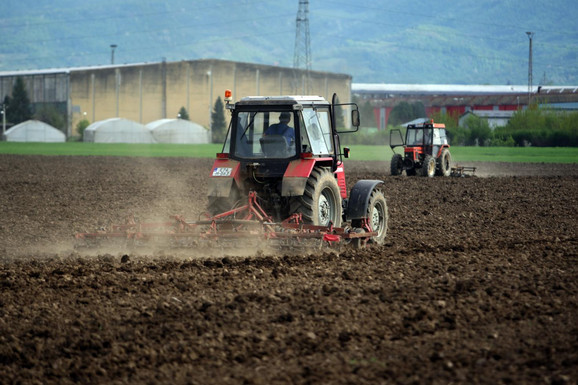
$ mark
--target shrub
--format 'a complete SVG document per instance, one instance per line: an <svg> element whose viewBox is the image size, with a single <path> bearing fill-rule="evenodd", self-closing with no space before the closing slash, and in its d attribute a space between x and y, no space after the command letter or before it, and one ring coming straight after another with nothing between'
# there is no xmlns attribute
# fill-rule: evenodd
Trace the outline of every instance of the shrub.
<svg viewBox="0 0 578 385"><path fill-rule="evenodd" d="M87 119L83 119L77 123L76 128L77 133L81 142L83 139L83 137L85 129L90 125L90 123Z"/></svg>

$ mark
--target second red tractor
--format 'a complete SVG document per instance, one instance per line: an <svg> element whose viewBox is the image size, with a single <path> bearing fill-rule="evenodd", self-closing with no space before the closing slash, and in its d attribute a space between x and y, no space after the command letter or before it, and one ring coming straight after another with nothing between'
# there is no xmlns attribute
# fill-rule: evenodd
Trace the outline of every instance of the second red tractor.
<svg viewBox="0 0 578 385"><path fill-rule="evenodd" d="M408 176L419 175L430 177L435 175L442 176L450 176L452 171L450 147L448 141L444 123L434 123L432 120L427 122L419 124L408 124L404 140L401 129L395 129L390 131L390 146L393 150L397 147L403 146L404 150L403 155L394 153L391 162L391 175L401 175L404 170Z"/></svg>

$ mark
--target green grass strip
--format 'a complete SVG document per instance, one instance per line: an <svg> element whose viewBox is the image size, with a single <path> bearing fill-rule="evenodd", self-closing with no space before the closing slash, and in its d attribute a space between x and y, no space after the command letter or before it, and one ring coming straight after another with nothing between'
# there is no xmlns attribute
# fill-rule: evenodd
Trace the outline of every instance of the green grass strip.
<svg viewBox="0 0 578 385"><path fill-rule="evenodd" d="M149 144L101 143L68 142L64 143L32 143L0 142L0 153L5 154L36 155L68 155L101 156L156 157L185 157L214 158L216 153L221 151L223 145L219 144Z"/></svg>
<svg viewBox="0 0 578 385"><path fill-rule="evenodd" d="M127 156L132 157L181 157L214 158L216 153L221 151L222 144L129 144L117 143L113 144L99 143L68 142L64 143L34 143L0 142L0 154L41 155ZM556 148L542 147L450 147L454 163L467 162L514 162L537 163L578 163L578 147L560 147ZM352 145L350 159L365 161L389 161L393 154L389 146ZM396 152L401 153L402 149L397 147Z"/></svg>

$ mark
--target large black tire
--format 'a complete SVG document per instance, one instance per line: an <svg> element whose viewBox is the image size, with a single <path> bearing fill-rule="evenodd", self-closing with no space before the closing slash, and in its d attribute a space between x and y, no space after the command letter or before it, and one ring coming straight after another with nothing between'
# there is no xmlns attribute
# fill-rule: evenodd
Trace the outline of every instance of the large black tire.
<svg viewBox="0 0 578 385"><path fill-rule="evenodd" d="M445 148L444 148L440 156L437 160L437 164L436 175L441 176L450 176L451 172L451 155L449 149Z"/></svg>
<svg viewBox="0 0 578 385"><path fill-rule="evenodd" d="M399 154L394 154L391 160L390 168L392 177L393 176L398 176L402 174L403 168L403 159L401 155Z"/></svg>
<svg viewBox="0 0 578 385"><path fill-rule="evenodd" d="M370 197L367 214L368 214L369 222L373 231L377 231L378 235L370 239L371 242L377 244L382 244L387 234L388 220L388 210L386 200L383 194L380 190L374 190Z"/></svg>
<svg viewBox="0 0 578 385"><path fill-rule="evenodd" d="M340 227L342 220L342 208L340 190L336 179L328 168L315 168L308 179L303 196L297 197L292 200L291 213L301 213L305 223L322 226L327 226L331 220L335 227Z"/></svg>
<svg viewBox="0 0 578 385"><path fill-rule="evenodd" d="M366 216L373 231L378 231L378 234L370 239L370 243L383 244L385 238L387 234L388 224L388 210L386 200L383 194L380 190L374 189L371 194L366 214ZM360 220L352 220L352 227L359 228L363 225ZM356 240L355 245L359 247L363 244L361 240Z"/></svg>
<svg viewBox="0 0 578 385"><path fill-rule="evenodd" d="M434 158L430 155L426 155L424 159L424 161L420 170L422 176L433 177L434 177L436 169L436 163L435 158Z"/></svg>

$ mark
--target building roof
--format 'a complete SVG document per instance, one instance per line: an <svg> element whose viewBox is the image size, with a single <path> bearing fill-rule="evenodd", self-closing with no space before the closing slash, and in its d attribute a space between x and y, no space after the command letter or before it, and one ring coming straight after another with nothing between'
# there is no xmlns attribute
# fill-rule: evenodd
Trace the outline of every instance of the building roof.
<svg viewBox="0 0 578 385"><path fill-rule="evenodd" d="M75 72L90 71L108 69L132 67L138 67L150 65L158 65L164 62L145 62L135 63L115 64L88 66L57 68L24 70L4 71L0 71L0 77L19 76L52 75L55 74L69 74ZM190 59L192 60L166 61L167 65L181 62L208 63L235 63L236 65L249 66L252 68L261 68L266 69L275 68L290 71L296 71L291 67L283 67L264 64L240 62L218 59ZM324 71L317 71L311 70L309 74L319 74L323 75L330 74L334 77L346 78L351 80L351 75L343 73L335 73ZM298 69L297 72L304 72L304 69Z"/></svg>
<svg viewBox="0 0 578 385"><path fill-rule="evenodd" d="M470 110L472 111L467 111L461 116L464 116L469 114L473 114L477 116L482 118L495 119L500 119L511 118L516 111L493 110Z"/></svg>
<svg viewBox="0 0 578 385"><path fill-rule="evenodd" d="M528 93L528 85L470 85L448 84L389 84L367 83L352 83L352 92L359 93L401 95L413 94L416 95L501 95L524 94ZM578 93L578 86L533 86L531 92L540 94L563 93Z"/></svg>

